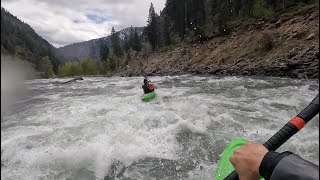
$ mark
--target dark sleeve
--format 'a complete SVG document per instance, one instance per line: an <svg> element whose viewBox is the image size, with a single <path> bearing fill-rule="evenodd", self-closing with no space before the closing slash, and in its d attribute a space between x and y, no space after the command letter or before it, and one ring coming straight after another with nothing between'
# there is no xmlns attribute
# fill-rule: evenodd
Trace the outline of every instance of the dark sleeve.
<svg viewBox="0 0 320 180"><path fill-rule="evenodd" d="M264 180L282 180L286 179L299 180L319 180L319 166L316 165L306 160L295 154L288 152L278 153L273 151L269 151L264 157L260 165L259 170L260 175L266 179Z"/></svg>

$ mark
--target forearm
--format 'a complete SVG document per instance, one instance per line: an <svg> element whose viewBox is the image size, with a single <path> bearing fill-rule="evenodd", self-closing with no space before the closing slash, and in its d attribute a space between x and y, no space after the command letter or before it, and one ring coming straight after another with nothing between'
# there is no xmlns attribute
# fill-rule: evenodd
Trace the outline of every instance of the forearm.
<svg viewBox="0 0 320 180"><path fill-rule="evenodd" d="M264 156L264 157L260 165L259 170L260 175L266 179L267 180L273 180L288 179L303 180L314 180L319 179L319 166L316 165L310 162L303 159L299 156L290 152L279 153L271 151Z"/></svg>

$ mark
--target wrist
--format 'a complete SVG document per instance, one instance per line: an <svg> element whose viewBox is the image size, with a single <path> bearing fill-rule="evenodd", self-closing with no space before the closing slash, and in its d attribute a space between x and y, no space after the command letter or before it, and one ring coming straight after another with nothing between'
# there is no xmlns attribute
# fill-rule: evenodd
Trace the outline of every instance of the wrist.
<svg viewBox="0 0 320 180"><path fill-rule="evenodd" d="M269 180L273 172L273 171L281 159L290 154L293 154L290 152L284 152L280 154L280 153L272 151L268 151L270 152L267 152L262 160L260 165L259 168L259 172L260 176L264 177L265 180Z"/></svg>

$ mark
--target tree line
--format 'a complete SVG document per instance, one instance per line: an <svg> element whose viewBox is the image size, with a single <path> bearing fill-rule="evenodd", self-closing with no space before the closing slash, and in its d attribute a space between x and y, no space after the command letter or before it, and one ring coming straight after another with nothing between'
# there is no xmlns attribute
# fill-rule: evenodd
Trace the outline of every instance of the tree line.
<svg viewBox="0 0 320 180"><path fill-rule="evenodd" d="M135 54L150 45L152 50L156 50L174 44L184 41L193 42L205 41L212 34L219 36L228 34L232 29L232 25L235 21L239 21L250 18L255 19L267 18L279 14L285 13L286 10L299 4L309 4L317 2L319 0L167 0L164 9L158 14L155 10L152 2L149 9L149 14L146 26L141 36L131 25L128 34L120 39L120 33L115 31L114 27L112 27L111 34L111 41L110 46L106 41L101 41L100 50L100 61L96 61L91 59L86 59L79 62L70 62L62 64L57 68L57 74L62 77L67 76L86 75L109 74L120 68L126 67L129 61L133 59ZM45 57L42 61L44 71L41 77L50 77L52 74L52 65L48 63L48 57Z"/></svg>
<svg viewBox="0 0 320 180"><path fill-rule="evenodd" d="M109 47L108 42L104 41L100 41L100 61L93 60L88 58L79 62L68 62L60 65L58 69L58 76L63 77L69 76L84 75L104 75L109 74L113 72L119 68L126 67L128 63L132 58L135 53L141 51L142 47L142 36L138 34L137 30L131 26L129 29L129 33L124 36L122 40L120 37L120 33L116 31L114 27L112 27L111 34L111 44Z"/></svg>
<svg viewBox="0 0 320 180"><path fill-rule="evenodd" d="M144 34L151 45L153 49L161 48L176 42L186 41L186 39L194 42L206 40L210 34L221 35L227 35L232 29L232 22L248 18L267 18L279 14L285 13L287 9L300 4L309 4L319 2L319 0L166 0L165 8L158 15L155 11L153 4L150 5L148 20L145 29Z"/></svg>
<svg viewBox="0 0 320 180"><path fill-rule="evenodd" d="M142 43L142 36L138 34L137 30L131 26L129 29L129 33L124 36L122 40L120 37L120 33L115 31L114 27L112 27L111 34L111 46L109 47L107 43L108 42L101 42L100 51L101 63L104 69L105 69L104 72L108 72L109 73L114 71L119 68L127 66L129 61L131 60L134 53L135 52L140 52L143 46Z"/></svg>

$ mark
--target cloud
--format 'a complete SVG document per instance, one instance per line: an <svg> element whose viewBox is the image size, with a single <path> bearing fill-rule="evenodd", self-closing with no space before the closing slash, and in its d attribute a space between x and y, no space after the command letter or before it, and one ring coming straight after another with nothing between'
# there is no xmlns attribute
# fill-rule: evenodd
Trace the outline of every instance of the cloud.
<svg viewBox="0 0 320 180"><path fill-rule="evenodd" d="M87 14L86 17L94 22L100 24L98 23L102 23L108 20L108 18L105 18L105 17L93 14Z"/></svg>
<svg viewBox="0 0 320 180"><path fill-rule="evenodd" d="M111 21L113 19L110 17L105 15L102 10L98 9L92 9L91 12L90 12L87 14L86 15L87 18L97 24L99 24L103 23L107 21Z"/></svg>
<svg viewBox="0 0 320 180"><path fill-rule="evenodd" d="M127 27L134 26L138 27L145 26L148 16L148 10L152 1L157 11L158 12L164 8L165 0L85 0L3 0L1 6L8 10L12 14L28 24L41 36L56 47L59 47L78 42L80 42L102 37L109 35L111 31L111 27L114 26L117 31Z"/></svg>

